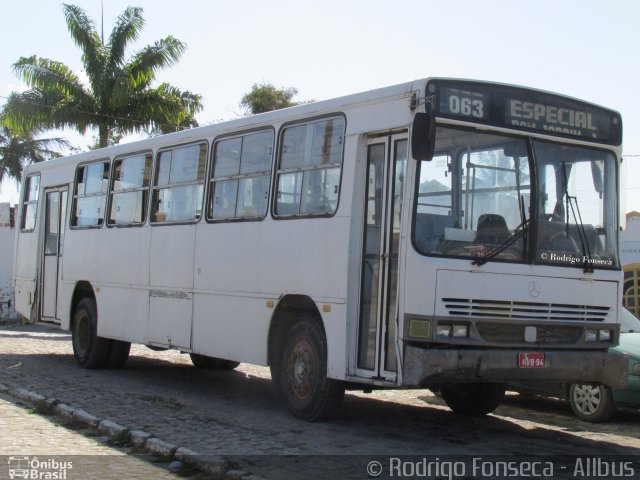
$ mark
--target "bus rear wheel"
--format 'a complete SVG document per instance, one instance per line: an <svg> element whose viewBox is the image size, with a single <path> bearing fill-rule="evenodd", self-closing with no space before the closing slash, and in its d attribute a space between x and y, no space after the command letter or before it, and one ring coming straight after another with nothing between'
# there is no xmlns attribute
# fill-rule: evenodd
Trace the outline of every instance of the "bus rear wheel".
<svg viewBox="0 0 640 480"><path fill-rule="evenodd" d="M109 340L109 347L105 363L105 368L117 369L122 368L127 361L130 353L131 343L117 340Z"/></svg>
<svg viewBox="0 0 640 480"><path fill-rule="evenodd" d="M296 417L310 421L318 421L330 419L337 409L344 395L344 386L341 382L327 378L327 349L326 340L323 330L313 319L305 318L292 326L289 330L284 341L281 359L278 365L279 370L278 375L272 376L277 383L276 387L280 397L284 400L290 412Z"/></svg>
<svg viewBox="0 0 640 480"><path fill-rule="evenodd" d="M200 354L190 353L190 357L193 364L196 368L205 369L232 370L239 366L240 362L205 356Z"/></svg>
<svg viewBox="0 0 640 480"><path fill-rule="evenodd" d="M72 341L74 356L77 362L84 368L100 368L104 366L106 361L110 344L110 340L97 336L97 310L94 300L90 298L84 298L79 303L74 313L72 329Z"/></svg>
<svg viewBox="0 0 640 480"><path fill-rule="evenodd" d="M449 407L454 413L475 416L483 416L495 410L504 398L505 388L504 384L488 383L466 383L462 384L455 384L442 387L441 392L443 398Z"/></svg>

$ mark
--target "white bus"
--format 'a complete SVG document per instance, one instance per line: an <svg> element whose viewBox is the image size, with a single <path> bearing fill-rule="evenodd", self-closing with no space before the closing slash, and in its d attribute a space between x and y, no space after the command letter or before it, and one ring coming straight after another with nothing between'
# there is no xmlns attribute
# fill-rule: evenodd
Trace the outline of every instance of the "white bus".
<svg viewBox="0 0 640 480"><path fill-rule="evenodd" d="M546 92L493 83L433 78L244 118L32 165L24 172L15 265L16 311L33 321L53 322L70 331L76 360L84 368L121 368L127 359L131 342L189 353L196 367L230 369L242 362L270 366L275 390L295 416L313 421L330 417L347 389L402 388L438 388L453 411L478 415L492 411L500 402L506 381L559 381L621 385L626 374L626 360L607 351L618 342L621 269L617 247L618 181L622 131L620 114L592 104Z"/></svg>

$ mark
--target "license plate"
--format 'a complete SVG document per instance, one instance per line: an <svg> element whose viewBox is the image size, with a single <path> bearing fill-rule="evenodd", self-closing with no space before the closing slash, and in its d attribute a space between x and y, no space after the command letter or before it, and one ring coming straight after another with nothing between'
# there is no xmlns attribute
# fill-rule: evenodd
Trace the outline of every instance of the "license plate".
<svg viewBox="0 0 640 480"><path fill-rule="evenodd" d="M519 353L519 368L545 368L545 353Z"/></svg>

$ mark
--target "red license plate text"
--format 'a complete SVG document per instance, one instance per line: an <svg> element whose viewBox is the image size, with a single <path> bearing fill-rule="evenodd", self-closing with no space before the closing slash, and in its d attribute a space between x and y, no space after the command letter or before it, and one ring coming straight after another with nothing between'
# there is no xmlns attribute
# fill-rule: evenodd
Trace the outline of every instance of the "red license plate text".
<svg viewBox="0 0 640 480"><path fill-rule="evenodd" d="M519 353L519 368L545 368L545 353Z"/></svg>

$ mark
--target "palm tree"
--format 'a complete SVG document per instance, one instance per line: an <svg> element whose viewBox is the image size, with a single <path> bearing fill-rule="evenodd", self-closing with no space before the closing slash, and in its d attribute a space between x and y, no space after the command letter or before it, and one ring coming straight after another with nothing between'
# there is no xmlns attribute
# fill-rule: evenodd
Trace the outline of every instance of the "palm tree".
<svg viewBox="0 0 640 480"><path fill-rule="evenodd" d="M128 44L137 39L144 24L141 8L129 7L119 16L106 45L97 33L93 22L80 7L63 4L68 29L73 39L82 52L82 61L90 85L85 85L69 67L60 62L34 56L20 58L13 66L13 71L32 88L22 94L12 93L5 106L6 123L16 130L27 131L33 128L73 128L84 134L88 128L97 128L99 147L107 147L110 137L138 132L167 132L197 125L195 114L202 110L201 96L165 83L151 89L157 71L175 64L187 47L184 43L170 36L145 47L127 60L125 54Z"/></svg>
<svg viewBox="0 0 640 480"><path fill-rule="evenodd" d="M57 151L51 149L54 147L63 148L70 148L70 144L65 140L61 138L53 138L39 139L33 138L43 132L40 128L29 133L21 135L15 135L8 127L4 126L0 128L0 185L5 178L13 179L18 182L21 180L22 171L24 166L33 162L40 162L52 158L58 157L63 155Z"/></svg>

